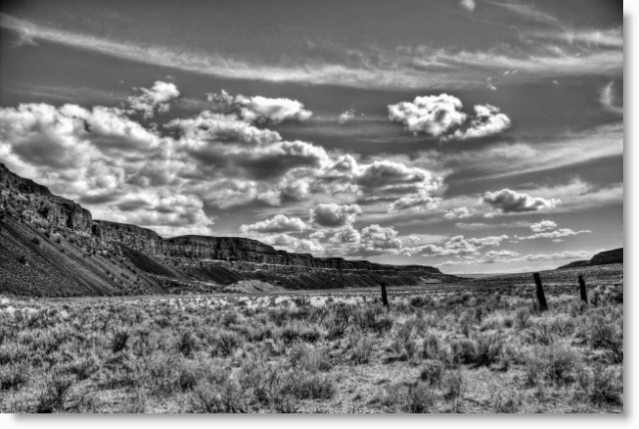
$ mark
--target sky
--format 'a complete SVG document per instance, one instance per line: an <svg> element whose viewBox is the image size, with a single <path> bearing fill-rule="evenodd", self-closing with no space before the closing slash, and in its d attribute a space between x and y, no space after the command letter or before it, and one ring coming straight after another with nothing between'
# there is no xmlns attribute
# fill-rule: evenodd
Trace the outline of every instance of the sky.
<svg viewBox="0 0 639 429"><path fill-rule="evenodd" d="M130 1L61 0L55 1L2 1L0 8L0 161L13 171L38 182L91 210L94 218L134 224L152 229L165 237L190 234L249 237L288 251L388 263L432 265L447 273L509 273L551 268L623 245L623 2L602 0L531 1L527 0L261 1Z"/></svg>

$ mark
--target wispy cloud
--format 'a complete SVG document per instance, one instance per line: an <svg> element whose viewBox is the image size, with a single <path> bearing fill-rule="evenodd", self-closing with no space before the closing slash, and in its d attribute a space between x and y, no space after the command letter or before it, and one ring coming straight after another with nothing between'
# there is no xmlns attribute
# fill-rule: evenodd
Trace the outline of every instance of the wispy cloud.
<svg viewBox="0 0 639 429"><path fill-rule="evenodd" d="M525 141L509 144L496 144L480 150L466 150L454 153L446 153L435 150L421 152L414 160L415 164L433 171L453 173L457 171L473 172L472 181L509 177L549 170L581 164L606 157L622 156L624 151L623 142L623 124L617 123L578 132L571 132L542 141Z"/></svg>
<svg viewBox="0 0 639 429"><path fill-rule="evenodd" d="M616 99L614 91L614 81L611 81L601 89L600 94L600 101L604 108L608 111L622 115L623 115L623 106L619 105Z"/></svg>
<svg viewBox="0 0 639 429"><path fill-rule="evenodd" d="M531 4L527 4L518 1L502 2L491 1L486 3L508 10L513 15L522 19L548 25L561 27L562 25L561 21L550 13L546 12Z"/></svg>
<svg viewBox="0 0 639 429"><path fill-rule="evenodd" d="M622 75L623 63L623 52L615 50L596 50L573 53L569 51L541 49L527 50L507 46L485 51L462 51L424 46L401 47L391 50L382 50L371 47L358 50L351 49L341 53L345 59L341 62L328 62L320 60L308 59L296 62L283 62L267 64L249 59L224 56L214 52L192 52L170 47L129 43L40 25L5 14L0 14L0 26L24 34L35 40L44 40L130 60L228 78L311 84L326 84L365 88L393 89L420 88L452 88L485 86L486 74L501 74L506 70L520 70L507 76L507 82L534 80L546 77L594 75L617 77Z"/></svg>

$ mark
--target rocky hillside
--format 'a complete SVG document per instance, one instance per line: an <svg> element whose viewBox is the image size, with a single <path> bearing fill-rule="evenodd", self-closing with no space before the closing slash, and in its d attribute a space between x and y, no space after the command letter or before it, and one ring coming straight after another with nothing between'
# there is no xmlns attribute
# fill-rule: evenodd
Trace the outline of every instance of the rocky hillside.
<svg viewBox="0 0 639 429"><path fill-rule="evenodd" d="M607 251L601 252L593 256L590 260L586 260L576 261L570 263L559 267L556 269L565 269L589 266L603 265L620 263L623 264L623 248L620 248Z"/></svg>
<svg viewBox="0 0 639 429"><path fill-rule="evenodd" d="M250 239L235 237L184 236L164 239L152 230L131 225L92 219L91 213L72 201L52 194L46 187L16 175L0 163L0 292L46 296L197 292L218 291L257 291L278 288L332 288L376 286L382 281L390 285L408 285L458 281L457 277L443 274L436 268L425 266L394 266L361 261L351 261L340 258L316 258L309 254L289 253Z"/></svg>

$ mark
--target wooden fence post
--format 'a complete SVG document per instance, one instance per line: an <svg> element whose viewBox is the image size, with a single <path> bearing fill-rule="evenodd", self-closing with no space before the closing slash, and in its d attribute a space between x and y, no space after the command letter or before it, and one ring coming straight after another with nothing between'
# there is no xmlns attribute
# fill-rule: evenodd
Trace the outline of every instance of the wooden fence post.
<svg viewBox="0 0 639 429"><path fill-rule="evenodd" d="M386 286L385 282L382 282L381 284L381 288L382 300L383 306L387 307L387 309L389 308L389 304L387 299Z"/></svg>
<svg viewBox="0 0 639 429"><path fill-rule="evenodd" d="M582 275L579 275L578 277L580 288L580 293L581 299L584 303L588 304L587 290L585 281L584 280Z"/></svg>
<svg viewBox="0 0 639 429"><path fill-rule="evenodd" d="M539 273L533 273L533 275L536 285L536 292L537 298L541 312L547 311L548 308L543 289L541 279Z"/></svg>

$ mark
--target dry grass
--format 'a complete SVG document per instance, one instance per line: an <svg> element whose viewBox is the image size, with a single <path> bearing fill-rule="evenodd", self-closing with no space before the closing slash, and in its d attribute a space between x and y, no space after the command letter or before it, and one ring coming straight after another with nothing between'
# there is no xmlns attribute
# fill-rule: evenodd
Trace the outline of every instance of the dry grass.
<svg viewBox="0 0 639 429"><path fill-rule="evenodd" d="M589 307L579 304L577 295L548 295L550 311L540 314L532 307L530 299L512 295L454 293L444 297L418 296L392 297L390 313L369 297L217 297L213 295L122 298L32 299L0 296L0 411L14 413L51 412L225 412L355 412L445 413L590 412L622 412L623 366L622 288L600 287Z"/></svg>

